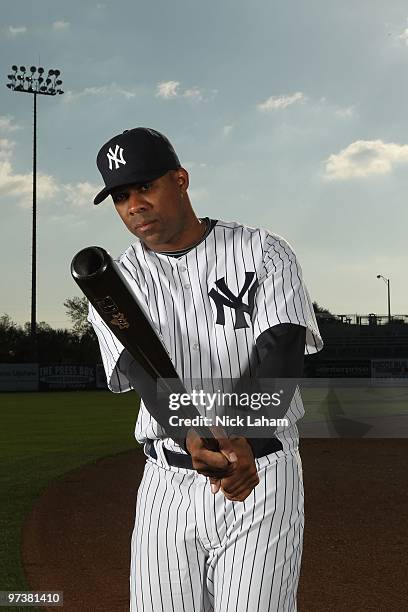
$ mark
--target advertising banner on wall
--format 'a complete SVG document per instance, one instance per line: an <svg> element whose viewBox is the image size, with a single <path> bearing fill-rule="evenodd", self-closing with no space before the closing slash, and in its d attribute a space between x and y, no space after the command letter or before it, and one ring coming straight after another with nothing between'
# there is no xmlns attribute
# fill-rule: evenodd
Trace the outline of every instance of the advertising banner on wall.
<svg viewBox="0 0 408 612"><path fill-rule="evenodd" d="M59 390L64 389L68 390L75 389L95 389L95 365L73 364L41 364L39 368L39 386L40 390Z"/></svg>
<svg viewBox="0 0 408 612"><path fill-rule="evenodd" d="M307 375L311 377L320 378L370 378L370 359L363 360L351 359L349 360L320 360L307 366L308 370Z"/></svg>
<svg viewBox="0 0 408 612"><path fill-rule="evenodd" d="M23 364L16 364L0 363L0 391L34 391L38 390L38 364L31 363Z"/></svg>
<svg viewBox="0 0 408 612"><path fill-rule="evenodd" d="M373 359L371 362L371 376L374 378L408 378L408 358L404 359Z"/></svg>

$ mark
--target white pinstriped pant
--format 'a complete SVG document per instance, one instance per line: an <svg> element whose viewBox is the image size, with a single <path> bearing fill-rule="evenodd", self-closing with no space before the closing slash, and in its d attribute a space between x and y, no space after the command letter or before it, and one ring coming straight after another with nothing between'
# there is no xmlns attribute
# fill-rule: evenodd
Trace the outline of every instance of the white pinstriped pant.
<svg viewBox="0 0 408 612"><path fill-rule="evenodd" d="M174 468L166 469L148 459L137 497L135 524L131 541L130 612L296 612L296 595L299 577L303 540L304 504L301 460L298 452L288 453L279 452L256 460L260 482L245 502L232 502L226 499L222 492L212 495L207 478L191 470Z"/></svg>

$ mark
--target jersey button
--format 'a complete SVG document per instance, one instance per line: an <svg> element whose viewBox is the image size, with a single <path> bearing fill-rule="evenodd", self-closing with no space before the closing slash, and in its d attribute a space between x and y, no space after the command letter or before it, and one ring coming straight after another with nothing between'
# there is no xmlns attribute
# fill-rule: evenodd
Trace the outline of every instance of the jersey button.
<svg viewBox="0 0 408 612"><path fill-rule="evenodd" d="M190 289L191 287L190 283L186 283L184 286L185 289Z"/></svg>
<svg viewBox="0 0 408 612"><path fill-rule="evenodd" d="M195 350L198 350L199 349L199 345L198 343L194 343L192 348Z"/></svg>
<svg viewBox="0 0 408 612"><path fill-rule="evenodd" d="M181 267L180 265L180 271L183 272L187 271L187 270L186 266L182 265Z"/></svg>

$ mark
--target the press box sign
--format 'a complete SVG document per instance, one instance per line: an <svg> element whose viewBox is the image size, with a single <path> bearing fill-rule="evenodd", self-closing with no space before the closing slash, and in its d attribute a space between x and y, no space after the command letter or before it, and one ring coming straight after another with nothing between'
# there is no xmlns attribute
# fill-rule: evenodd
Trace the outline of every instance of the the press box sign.
<svg viewBox="0 0 408 612"><path fill-rule="evenodd" d="M34 391L38 390L38 364L12 364L2 363L0 366L0 391Z"/></svg>
<svg viewBox="0 0 408 612"><path fill-rule="evenodd" d="M71 364L42 364L39 369L39 384L40 390L77 389L91 389L95 388L95 365Z"/></svg>
<svg viewBox="0 0 408 612"><path fill-rule="evenodd" d="M408 378L408 359L373 359L371 362L371 374L373 378Z"/></svg>

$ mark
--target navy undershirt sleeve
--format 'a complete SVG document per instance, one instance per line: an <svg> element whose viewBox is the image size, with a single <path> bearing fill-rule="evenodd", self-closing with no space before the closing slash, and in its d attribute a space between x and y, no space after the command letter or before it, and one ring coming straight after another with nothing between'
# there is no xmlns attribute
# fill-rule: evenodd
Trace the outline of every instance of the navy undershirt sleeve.
<svg viewBox="0 0 408 612"><path fill-rule="evenodd" d="M257 338L256 345L260 359L256 374L256 378L271 378L275 377L288 378L299 378L303 375L304 357L304 352L306 333L306 328L295 324L287 323L282 323L266 330Z"/></svg>
<svg viewBox="0 0 408 612"><path fill-rule="evenodd" d="M257 338L256 343L260 361L256 371L255 378L260 381L257 390L270 392L274 389L262 388L269 385L265 379L286 378L300 379L303 375L306 328L301 326L289 323L282 323L266 330ZM246 438L251 446L255 456L262 456L262 448L268 444L270 438ZM283 396L277 418L283 417L288 410L293 394L286 394L286 402ZM296 387L296 381L293 382L293 393Z"/></svg>

